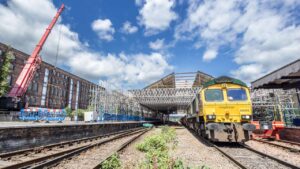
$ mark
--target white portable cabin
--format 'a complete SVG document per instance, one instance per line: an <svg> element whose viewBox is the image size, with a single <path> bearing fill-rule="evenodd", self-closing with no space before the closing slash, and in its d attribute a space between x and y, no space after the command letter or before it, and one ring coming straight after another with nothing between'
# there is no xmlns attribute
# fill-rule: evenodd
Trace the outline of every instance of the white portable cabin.
<svg viewBox="0 0 300 169"><path fill-rule="evenodd" d="M96 112L90 111L92 112L84 112L84 121L87 122L93 122L97 121L98 115L98 113Z"/></svg>

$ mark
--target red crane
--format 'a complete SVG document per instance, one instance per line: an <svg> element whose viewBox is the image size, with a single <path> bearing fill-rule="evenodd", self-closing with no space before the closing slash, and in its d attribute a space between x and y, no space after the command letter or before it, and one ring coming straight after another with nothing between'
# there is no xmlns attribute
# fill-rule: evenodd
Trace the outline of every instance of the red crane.
<svg viewBox="0 0 300 169"><path fill-rule="evenodd" d="M10 91L6 97L0 97L0 109L3 110L19 110L23 107L22 102L23 104L22 97L24 95L37 69L41 62L41 58L39 54L52 29L57 21L64 8L64 4L62 4L55 16L48 27L37 45L31 55L26 62L13 87Z"/></svg>
<svg viewBox="0 0 300 169"><path fill-rule="evenodd" d="M62 4L60 8L51 22L47 29L29 58L28 59L26 63L18 77L13 87L10 91L8 95L8 97L22 97L25 93L35 73L38 66L41 62L41 58L39 55L40 52L51 31L58 19L64 8L64 4Z"/></svg>

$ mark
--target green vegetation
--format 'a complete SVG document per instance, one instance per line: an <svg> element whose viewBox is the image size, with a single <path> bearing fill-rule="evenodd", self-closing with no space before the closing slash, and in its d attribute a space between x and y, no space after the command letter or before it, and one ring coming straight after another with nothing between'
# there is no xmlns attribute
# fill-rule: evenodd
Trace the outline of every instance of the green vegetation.
<svg viewBox="0 0 300 169"><path fill-rule="evenodd" d="M1 57L3 57L3 63L0 72L0 96L4 96L8 91L9 87L8 77L11 71L10 66L11 68L11 61L12 61L14 57L12 52L11 51L9 47L2 55Z"/></svg>
<svg viewBox="0 0 300 169"><path fill-rule="evenodd" d="M78 117L78 119L83 119L84 117L84 112L85 112L89 111L85 109L77 109ZM76 113L76 110L73 110L72 115L74 117Z"/></svg>
<svg viewBox="0 0 300 169"><path fill-rule="evenodd" d="M109 159L108 159L104 161L101 167L101 169L117 169L121 168L121 165L119 157L117 154L112 155Z"/></svg>
<svg viewBox="0 0 300 169"><path fill-rule="evenodd" d="M67 116L68 117L73 118L76 114L76 110L72 110L69 106L65 108L65 109ZM83 119L84 117L84 112L86 112L89 110L87 109L78 109L77 111L78 115L78 119Z"/></svg>
<svg viewBox="0 0 300 169"><path fill-rule="evenodd" d="M176 129L165 126L161 128L161 133L146 137L144 141L136 146L136 147L139 151L144 152L146 156L146 160L142 163L140 164L139 168L142 169L193 169L191 168L200 169L209 169L209 167L205 166L205 165L197 167L184 167L184 165L183 161L179 159L175 159L170 156L170 150L175 149L178 144L178 143L175 130Z"/></svg>
<svg viewBox="0 0 300 169"><path fill-rule="evenodd" d="M140 163L140 168L145 169L150 169L154 168L159 169L170 169L168 168L177 169L183 169L183 162L179 160L175 160L169 156L169 151L171 148L175 148L177 144L176 138L176 134L175 129L173 129L169 127L164 126L162 129L161 133L157 134L151 136L146 138L143 142L137 145L137 149L142 152L146 153L146 161L141 164Z"/></svg>
<svg viewBox="0 0 300 169"><path fill-rule="evenodd" d="M69 106L65 108L66 113L67 117L72 117L72 110Z"/></svg>

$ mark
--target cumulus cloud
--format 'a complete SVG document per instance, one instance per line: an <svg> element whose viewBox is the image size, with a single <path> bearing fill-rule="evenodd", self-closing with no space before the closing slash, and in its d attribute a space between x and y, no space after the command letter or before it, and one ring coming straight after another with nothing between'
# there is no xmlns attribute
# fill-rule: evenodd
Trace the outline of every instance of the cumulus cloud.
<svg viewBox="0 0 300 169"><path fill-rule="evenodd" d="M175 0L146 0L139 12L138 20L140 21L140 24L145 26L146 30L146 35L151 35L167 29L172 21L177 19L178 18L177 14L172 10L175 6Z"/></svg>
<svg viewBox="0 0 300 169"><path fill-rule="evenodd" d="M125 23L124 21L122 28L121 27L121 32L128 34L132 34L138 31L138 27L136 26L130 25L132 24L128 21L126 21Z"/></svg>
<svg viewBox="0 0 300 169"><path fill-rule="evenodd" d="M57 66L66 68L73 73L89 80L97 81L101 79L123 85L144 85L148 82L159 78L172 69L172 66L169 65L166 59L167 57L162 54L158 53L142 54L144 53L132 54L128 54L122 53L117 55L115 54L101 54L88 48L88 42L80 42L78 33L72 31L68 25L62 23L60 19L55 26L43 48L42 53L42 57L44 61L54 64L59 36L60 34L59 53ZM0 18L1 22L0 27L0 41L4 43L9 44L13 47L27 53L31 53L55 14L57 10L52 1L48 0L39 1L33 0L24 1L22 0L12 0L7 2L7 6L0 4ZM111 26L103 26L96 25L97 29L108 28Z"/></svg>
<svg viewBox="0 0 300 169"><path fill-rule="evenodd" d="M104 40L109 41L113 40L113 34L115 33L115 29L113 27L112 22L108 19L98 19L93 21L91 27L92 25L92 28L97 34L100 39Z"/></svg>
<svg viewBox="0 0 300 169"><path fill-rule="evenodd" d="M145 54L141 53L132 55L123 53L119 54L120 55L109 54L106 56L100 56L96 54L88 53L83 53L72 58L70 64L74 72L83 76L90 76L93 78L101 77L105 79L110 79L110 81L118 81L118 83L123 83L136 84L139 82L146 82L148 83L153 81L166 72L170 71L174 68L169 65L162 54L158 53Z"/></svg>
<svg viewBox="0 0 300 169"><path fill-rule="evenodd" d="M209 49L207 50L206 50L203 56L203 60L206 61L210 61L217 57L217 51L214 49Z"/></svg>
<svg viewBox="0 0 300 169"><path fill-rule="evenodd" d="M300 6L300 2L294 0L286 1L282 0L278 1L240 0L232 0L224 1L220 0L206 1L202 1L190 0L187 12L187 18L180 24L176 27L174 37L178 40L191 40L195 42L195 47L215 46L215 50L212 54L209 47L205 53L204 51L203 59L215 59L218 54L220 46L228 47L233 49L233 56L234 60L240 67L236 70L232 70L231 75L249 82L256 79L265 74L281 66L299 58L300 47L300 32L299 19L297 22L297 10Z"/></svg>
<svg viewBox="0 0 300 169"><path fill-rule="evenodd" d="M149 43L149 47L154 50L160 50L164 48L165 47L164 40L165 39L157 39L156 41L150 42Z"/></svg>

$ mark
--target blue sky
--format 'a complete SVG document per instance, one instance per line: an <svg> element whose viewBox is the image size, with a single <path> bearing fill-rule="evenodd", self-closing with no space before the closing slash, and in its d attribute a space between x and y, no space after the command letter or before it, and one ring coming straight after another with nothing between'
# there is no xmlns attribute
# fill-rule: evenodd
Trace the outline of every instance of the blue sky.
<svg viewBox="0 0 300 169"><path fill-rule="evenodd" d="M101 0L78 1L72 0L31 0L27 1L17 0L1 0L0 9L0 41L26 52L30 53L62 2L66 8L44 47L42 54L43 60L54 64L58 40L60 36L58 66L80 76L95 82L106 80L110 83L123 88L140 88L172 72L194 72L198 70L214 76L228 75L243 80L248 83L281 66L299 58L300 48L300 29L299 25L300 7L300 1L294 0L265 1L253 0L230 0L226 1L218 0L114 0L107 1Z"/></svg>

